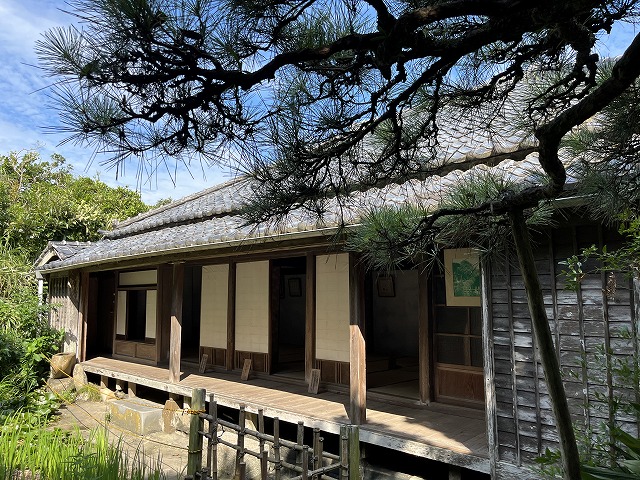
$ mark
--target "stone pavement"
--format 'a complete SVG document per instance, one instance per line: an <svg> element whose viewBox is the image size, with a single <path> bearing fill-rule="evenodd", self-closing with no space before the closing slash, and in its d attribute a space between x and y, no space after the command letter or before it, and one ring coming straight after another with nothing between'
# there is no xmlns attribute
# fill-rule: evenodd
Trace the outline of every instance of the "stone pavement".
<svg viewBox="0 0 640 480"><path fill-rule="evenodd" d="M188 435L182 432L168 433L159 432L141 436L121 428L108 421L108 414L107 403L102 401L94 401L78 398L75 402L63 405L52 425L67 430L73 430L77 428L82 432L88 434L90 430L100 427L106 427L113 442L121 441L127 451L131 454L131 459L138 449L143 452L148 464L153 464L159 461L167 480L181 480L186 473L188 445ZM59 380L49 380L49 384L58 392L64 391L72 386L68 384L68 378Z"/></svg>

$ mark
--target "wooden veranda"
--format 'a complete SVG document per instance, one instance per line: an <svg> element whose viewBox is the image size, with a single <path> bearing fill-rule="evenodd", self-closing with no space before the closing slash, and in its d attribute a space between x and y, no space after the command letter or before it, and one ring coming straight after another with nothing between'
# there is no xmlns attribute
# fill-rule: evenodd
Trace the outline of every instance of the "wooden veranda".
<svg viewBox="0 0 640 480"><path fill-rule="evenodd" d="M196 370L183 369L179 382L170 383L170 374L167 368L139 364L103 357L98 357L81 363L86 372L126 382L133 386L140 385L190 398L193 387L206 388L208 394L213 393L219 405L237 409L243 404L249 412L257 412L258 408L262 408L265 416L293 423L303 421L306 426L319 428L323 431L336 434L340 432L340 425L348 424L349 396L343 394L327 391L315 395L307 393L306 385L294 384L281 380L274 376L267 378L253 378L246 382L241 382L238 372L208 372L202 375ZM483 411L440 404L406 406L370 399L367 403L367 422L360 426L360 441L366 444L371 444L484 473L490 472L485 419Z"/></svg>

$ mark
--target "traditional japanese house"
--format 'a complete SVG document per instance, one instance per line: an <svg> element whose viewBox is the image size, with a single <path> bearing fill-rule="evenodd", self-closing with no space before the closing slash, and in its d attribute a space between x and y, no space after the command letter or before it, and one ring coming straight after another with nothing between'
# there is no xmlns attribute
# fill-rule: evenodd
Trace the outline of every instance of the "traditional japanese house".
<svg viewBox="0 0 640 480"><path fill-rule="evenodd" d="M90 244L51 243L36 268L49 285L49 302L63 306L51 314L52 324L66 328L65 350L75 351L86 372L128 383L133 393L137 384L186 397L195 385L216 393L219 403L235 408L240 404L295 423L300 419L334 434L342 423L361 424L361 442L450 464L453 478L460 468L489 474L494 478L536 478L534 459L557 442L549 400L532 333L523 282L516 263L508 252L480 265L472 250L445 250L442 268L428 272L409 267L392 272L367 271L355 253L346 252L337 207L319 220L296 211L278 228L247 226L238 213L243 201L253 194L251 180L238 178L119 223L100 240ZM588 360L592 354L610 349L618 358L637 358L638 289L621 273L586 273L577 291L566 290L559 263L585 246L618 243L616 233L579 215L579 199L564 199L556 202L558 226L535 234L536 260L561 365L567 373L566 387L576 422L593 428L617 418L630 432L639 433L636 420L602 408L603 395L636 398L638 391L617 385L612 371ZM344 213L347 225L356 225L361 213L371 206L417 202L433 204L462 177L489 170L526 183L536 168L536 155L530 147L457 139L440 174L357 193ZM306 393L316 369L320 375L321 393ZM239 375L248 359L254 378L242 383ZM198 364L205 363L208 371L199 373ZM468 159L482 157L482 167Z"/></svg>

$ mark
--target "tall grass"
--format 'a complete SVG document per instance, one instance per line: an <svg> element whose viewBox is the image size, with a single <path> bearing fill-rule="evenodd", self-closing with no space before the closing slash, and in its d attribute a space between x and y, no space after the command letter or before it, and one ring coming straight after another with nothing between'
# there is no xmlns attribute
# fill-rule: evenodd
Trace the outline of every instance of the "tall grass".
<svg viewBox="0 0 640 480"><path fill-rule="evenodd" d="M159 480L165 478L160 468L159 460L148 459L140 448L130 455L121 440L109 443L108 431L101 429L93 429L86 440L78 430L67 432L57 429L47 429L45 425L26 428L15 417L5 422L0 431L0 480L68 480L83 479L120 480Z"/></svg>

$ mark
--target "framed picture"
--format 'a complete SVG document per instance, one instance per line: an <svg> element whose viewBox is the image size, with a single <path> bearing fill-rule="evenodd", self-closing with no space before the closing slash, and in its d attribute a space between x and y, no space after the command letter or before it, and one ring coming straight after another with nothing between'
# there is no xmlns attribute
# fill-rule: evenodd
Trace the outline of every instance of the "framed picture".
<svg viewBox="0 0 640 480"><path fill-rule="evenodd" d="M377 292L379 297L395 297L395 293L394 278L391 274L386 276L381 276L377 278Z"/></svg>
<svg viewBox="0 0 640 480"><path fill-rule="evenodd" d="M481 282L479 258L477 251L469 248L461 249L445 249L444 256L446 299L447 306L480 306L480 296Z"/></svg>
<svg viewBox="0 0 640 480"><path fill-rule="evenodd" d="M302 296L301 282L301 278L297 278L293 277L295 278L289 278L288 280L288 284L289 296L292 297L298 297Z"/></svg>

